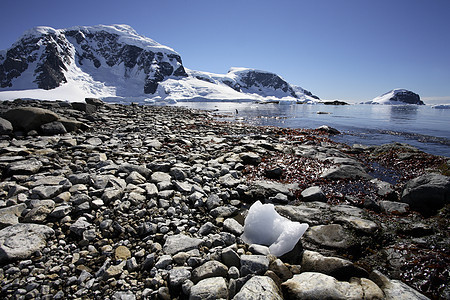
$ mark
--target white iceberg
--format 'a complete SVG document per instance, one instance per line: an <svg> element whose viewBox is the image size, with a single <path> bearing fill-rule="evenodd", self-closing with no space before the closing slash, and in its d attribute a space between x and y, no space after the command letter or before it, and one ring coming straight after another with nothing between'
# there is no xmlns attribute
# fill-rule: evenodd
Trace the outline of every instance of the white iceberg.
<svg viewBox="0 0 450 300"><path fill-rule="evenodd" d="M276 256L281 256L293 249L301 237L309 227L309 225L304 223L294 222L280 215L276 212L273 204L263 204L259 201L256 201L250 208L244 224L244 232L241 238L248 244L258 244L268 246L271 253Z"/></svg>

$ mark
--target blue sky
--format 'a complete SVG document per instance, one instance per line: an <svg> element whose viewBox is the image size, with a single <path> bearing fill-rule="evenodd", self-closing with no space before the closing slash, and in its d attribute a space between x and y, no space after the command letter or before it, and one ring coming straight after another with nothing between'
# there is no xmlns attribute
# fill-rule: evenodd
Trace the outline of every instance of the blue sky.
<svg viewBox="0 0 450 300"><path fill-rule="evenodd" d="M74 1L30 1L2 0L0 24L0 49L7 49L29 28L42 25L58 28L65 28L77 25L128 24L138 32L174 49L180 54L187 68L218 73L226 73L230 67L249 67L278 73L289 82L309 90L323 99L338 99L357 102L374 98L394 88L406 88L419 94L426 103L450 102L450 0L379 0L375 1L355 0L278 0L274 1L252 0L229 0L115 1L78 0Z"/></svg>

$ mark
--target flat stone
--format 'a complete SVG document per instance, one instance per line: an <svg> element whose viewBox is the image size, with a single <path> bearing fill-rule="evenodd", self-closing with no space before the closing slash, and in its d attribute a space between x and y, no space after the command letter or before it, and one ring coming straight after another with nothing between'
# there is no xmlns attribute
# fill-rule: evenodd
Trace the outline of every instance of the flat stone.
<svg viewBox="0 0 450 300"><path fill-rule="evenodd" d="M368 276L367 272L363 271L362 269L357 267L350 261L341 258L335 257L328 257L324 256L317 252L305 250L303 254L301 263L302 271L310 272L314 272L326 274L342 280L347 280L352 277Z"/></svg>
<svg viewBox="0 0 450 300"><path fill-rule="evenodd" d="M163 248L163 252L166 254L173 255L179 252L185 252L194 249L198 248L203 242L203 240L195 238L192 238L183 234L177 234L179 235L168 236L166 240Z"/></svg>
<svg viewBox="0 0 450 300"><path fill-rule="evenodd" d="M356 217L352 216L339 216L334 219L335 222L340 222L345 223L349 225L358 231L368 234L372 234L378 229L378 225L374 222L369 220Z"/></svg>
<svg viewBox="0 0 450 300"><path fill-rule="evenodd" d="M6 173L9 175L27 175L37 173L43 165L42 162L34 158L29 158L31 159L13 162L7 165L6 169Z"/></svg>
<svg viewBox="0 0 450 300"><path fill-rule="evenodd" d="M8 226L18 224L18 219L21 215L24 209L25 210L26 209L26 205L24 203L20 203L22 204L15 205L0 209L0 229L2 229Z"/></svg>
<svg viewBox="0 0 450 300"><path fill-rule="evenodd" d="M339 281L332 277L324 274L312 272L306 272L294 275L293 278L288 280L282 284L282 288L285 298L297 300L312 299L310 300L329 299L363 299L364 296L362 287L358 284L340 281Z"/></svg>
<svg viewBox="0 0 450 300"><path fill-rule="evenodd" d="M368 180L372 179L372 178L363 168L359 166L349 165L341 165L339 166L331 167L323 172L320 177L327 179L335 180L342 179L359 179L357 178Z"/></svg>
<svg viewBox="0 0 450 300"><path fill-rule="evenodd" d="M311 240L315 243L324 246L333 248L344 249L351 247L354 243L353 239L349 233L342 226L338 224L331 224L329 225L321 225L310 227L308 231L305 233L305 237Z"/></svg>
<svg viewBox="0 0 450 300"><path fill-rule="evenodd" d="M29 258L32 254L39 250L42 250L46 245L46 241L55 234L54 230L45 225L19 223L19 224L12 225L0 230L0 262L12 260Z"/></svg>
<svg viewBox="0 0 450 300"><path fill-rule="evenodd" d="M387 213L405 214L409 211L409 205L406 203L390 201L384 200L386 201L379 201L379 204L382 210L383 211Z"/></svg>

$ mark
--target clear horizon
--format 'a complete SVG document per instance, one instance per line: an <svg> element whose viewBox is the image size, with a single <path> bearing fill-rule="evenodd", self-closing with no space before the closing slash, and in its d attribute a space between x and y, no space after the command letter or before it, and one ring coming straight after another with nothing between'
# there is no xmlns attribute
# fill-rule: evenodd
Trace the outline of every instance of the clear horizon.
<svg viewBox="0 0 450 300"><path fill-rule="evenodd" d="M0 50L6 50L28 29L38 26L48 26L58 29L79 25L116 24L127 24L133 27L137 32L173 49L181 55L184 66L190 69L224 74L232 67L248 67L276 73L292 84L298 85L327 100L341 100L355 103L370 100L394 88L404 88L419 94L426 104L450 103L450 37L447 32L450 27L450 1L442 0L427 1L419 0L383 0L372 2L354 0L280 1L208 1L204 0L188 1L84 1L71 2L41 1L24 4L16 1L6 0L2 3L3 16L0 20Z"/></svg>

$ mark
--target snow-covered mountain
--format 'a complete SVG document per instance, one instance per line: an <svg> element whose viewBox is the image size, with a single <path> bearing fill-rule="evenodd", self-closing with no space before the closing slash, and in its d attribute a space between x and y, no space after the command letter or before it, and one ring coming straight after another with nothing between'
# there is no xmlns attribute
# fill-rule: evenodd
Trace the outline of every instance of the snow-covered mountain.
<svg viewBox="0 0 450 300"><path fill-rule="evenodd" d="M79 101L85 97L93 97L129 101L143 100L152 101L225 100L276 100L310 102L316 102L318 98L302 88L290 84L276 74L245 68L233 68L226 74L218 74L189 70L184 67L180 55L172 49L160 44L149 38L137 34L135 30L126 25L100 25L91 27L81 26L64 29L55 29L48 27L37 27L25 32L23 36L7 50L0 51L0 99L25 98L56 99Z"/></svg>
<svg viewBox="0 0 450 300"><path fill-rule="evenodd" d="M403 89L395 89L373 99L373 100L365 103L369 104L373 104L396 105L415 104L418 105L425 105L425 103L421 100L419 95L411 91Z"/></svg>

